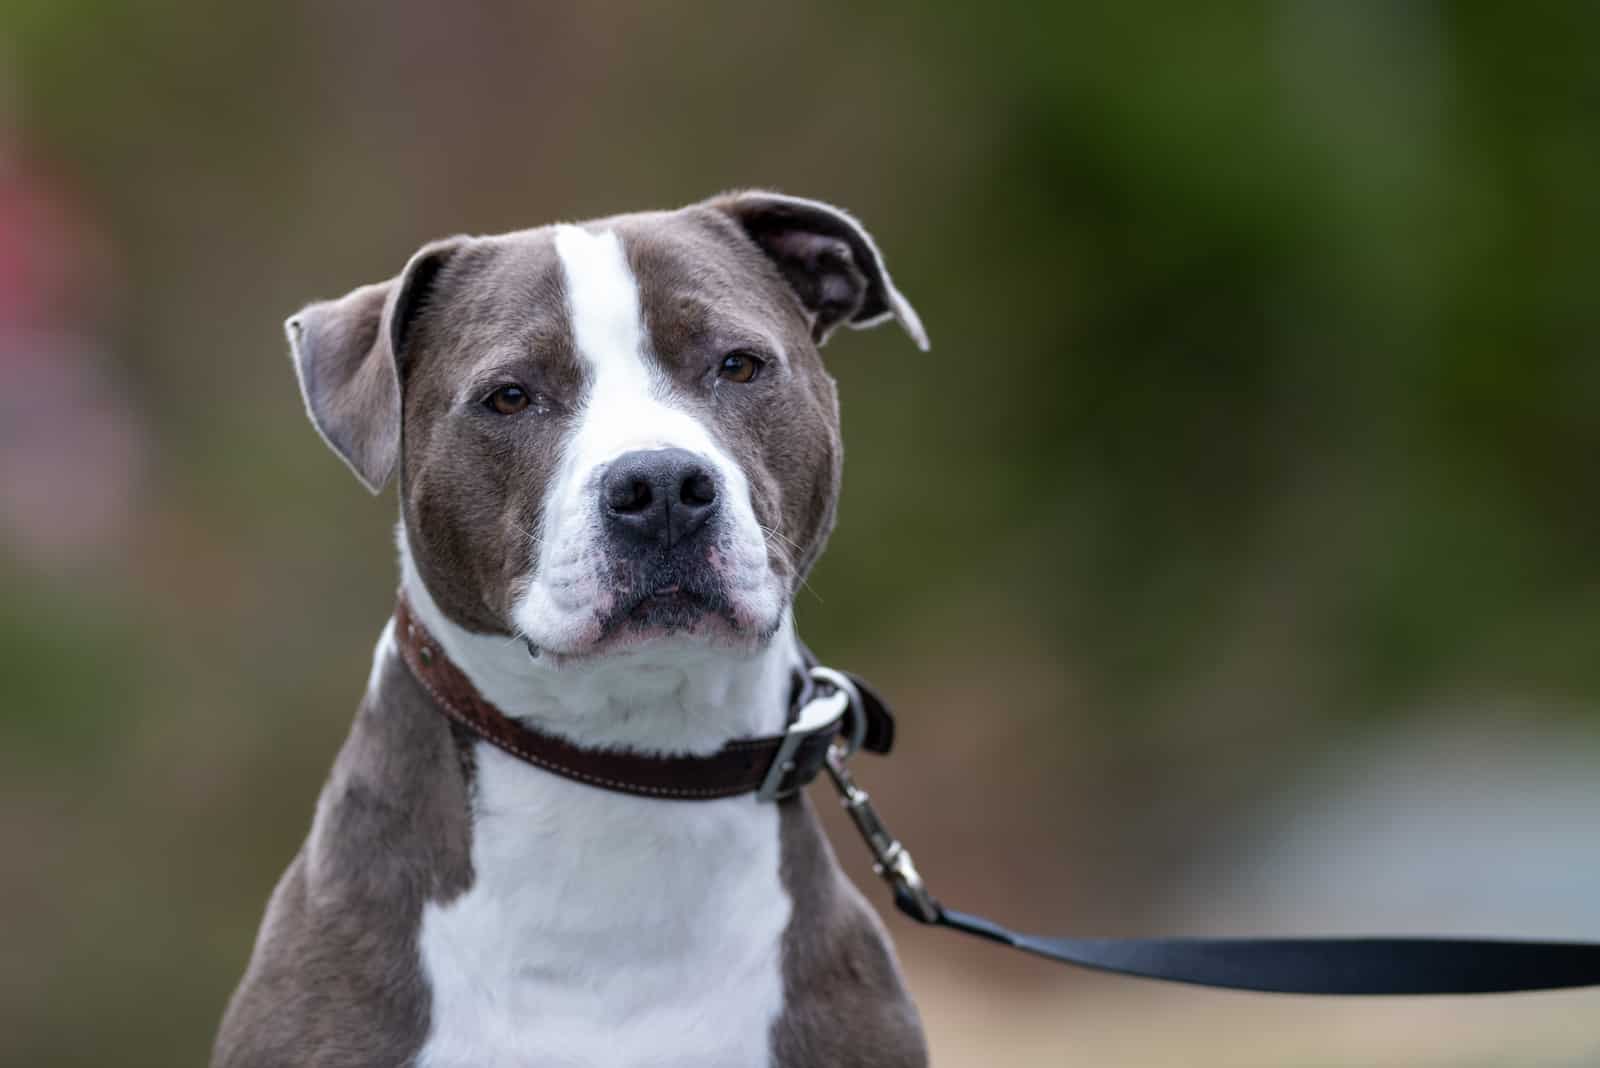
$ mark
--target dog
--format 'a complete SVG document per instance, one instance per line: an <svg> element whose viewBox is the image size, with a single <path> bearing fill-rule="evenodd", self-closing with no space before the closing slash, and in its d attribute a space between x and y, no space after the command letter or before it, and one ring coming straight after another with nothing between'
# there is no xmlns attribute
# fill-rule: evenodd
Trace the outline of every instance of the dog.
<svg viewBox="0 0 1600 1068"><path fill-rule="evenodd" d="M318 801L308 837L272 894L248 967L221 1023L212 1063L220 1068L538 1066L921 1066L928 1060L921 1025L884 927L840 869L803 792L773 801L748 793L708 801L628 794L537 766L463 717L441 671L477 710L569 748L574 761L695 761L756 736L783 734L806 662L791 604L833 527L842 466L837 390L817 351L836 329L897 321L923 350L928 339L867 231L848 213L824 203L766 192L737 192L684 208L426 244L395 278L304 309L286 323L294 366L312 424L372 493L399 475L400 604L380 639L358 714Z"/></svg>

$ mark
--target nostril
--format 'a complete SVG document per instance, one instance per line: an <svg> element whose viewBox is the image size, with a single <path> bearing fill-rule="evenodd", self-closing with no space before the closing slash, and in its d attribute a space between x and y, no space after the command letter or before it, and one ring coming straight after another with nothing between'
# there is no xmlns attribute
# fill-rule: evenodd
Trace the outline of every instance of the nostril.
<svg viewBox="0 0 1600 1068"><path fill-rule="evenodd" d="M697 471L692 473L683 480L680 491L680 502L690 506L703 508L712 504L716 498L716 486L712 478L703 472Z"/></svg>
<svg viewBox="0 0 1600 1068"><path fill-rule="evenodd" d="M608 491L608 505L613 511L623 513L637 513L646 510L653 502L653 493L649 483L641 479L620 479L611 484Z"/></svg>
<svg viewBox="0 0 1600 1068"><path fill-rule="evenodd" d="M628 452L611 461L602 477L597 503L610 530L636 548L640 545L668 550L706 526L716 513L718 485L714 472L701 458L680 448Z"/></svg>

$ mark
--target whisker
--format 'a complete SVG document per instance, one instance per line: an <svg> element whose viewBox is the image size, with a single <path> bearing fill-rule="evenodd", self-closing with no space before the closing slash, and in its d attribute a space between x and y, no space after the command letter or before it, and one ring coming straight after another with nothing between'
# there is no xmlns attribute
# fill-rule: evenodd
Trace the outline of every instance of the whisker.
<svg viewBox="0 0 1600 1068"><path fill-rule="evenodd" d="M758 523L757 525L767 534L780 540L784 543L793 548L797 552L801 550L801 546L777 530Z"/></svg>
<svg viewBox="0 0 1600 1068"><path fill-rule="evenodd" d="M776 530L757 523L758 527L762 530L769 544L777 550L791 570L797 570L793 555L785 547L791 545L796 552L800 551L800 546ZM824 603L823 599L807 579L801 577L801 587L810 593L820 603Z"/></svg>

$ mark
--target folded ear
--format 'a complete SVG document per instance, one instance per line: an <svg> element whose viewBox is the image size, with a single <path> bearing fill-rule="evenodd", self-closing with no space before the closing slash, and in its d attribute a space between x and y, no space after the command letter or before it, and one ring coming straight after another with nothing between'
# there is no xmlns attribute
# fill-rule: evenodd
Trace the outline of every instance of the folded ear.
<svg viewBox="0 0 1600 1068"><path fill-rule="evenodd" d="M365 487L376 495L393 473L399 456L401 416L400 369L409 330L439 271L463 239L454 238L430 244L414 255L397 278L356 289L341 299L311 304L287 320L285 326L296 372L311 421L331 448L347 463Z"/></svg>
<svg viewBox="0 0 1600 1068"><path fill-rule="evenodd" d="M897 290L869 233L844 210L820 202L761 191L720 196L707 203L733 218L777 266L811 316L813 339L820 344L840 322L859 328L877 325L893 316L921 350L927 351L929 342L917 313Z"/></svg>

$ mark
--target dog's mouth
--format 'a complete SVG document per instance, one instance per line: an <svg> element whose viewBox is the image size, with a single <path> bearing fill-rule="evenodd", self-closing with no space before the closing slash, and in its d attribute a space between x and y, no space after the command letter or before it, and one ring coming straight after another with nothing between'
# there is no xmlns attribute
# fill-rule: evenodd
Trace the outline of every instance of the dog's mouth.
<svg viewBox="0 0 1600 1068"><path fill-rule="evenodd" d="M635 599L626 614L628 623L642 627L662 627L670 632L692 628L695 623L707 616L722 614L718 599L697 591L685 589L679 584L674 583L656 589Z"/></svg>
<svg viewBox="0 0 1600 1068"><path fill-rule="evenodd" d="M682 568L669 560L641 566L637 564L624 568L616 575L611 610L601 624L601 640L624 636L636 639L701 632L721 625L736 626L733 609L722 582L708 567Z"/></svg>

